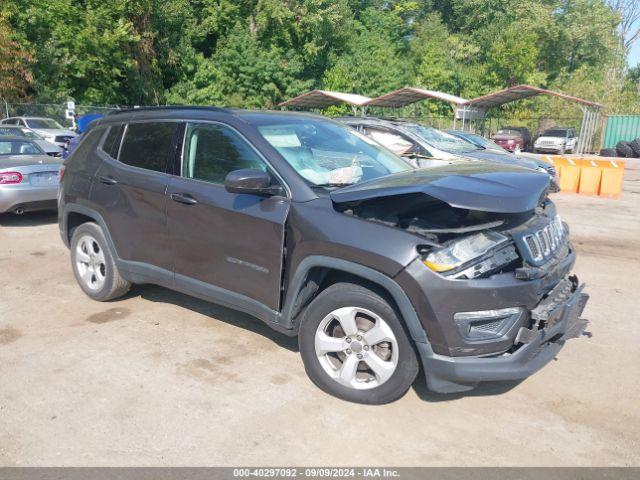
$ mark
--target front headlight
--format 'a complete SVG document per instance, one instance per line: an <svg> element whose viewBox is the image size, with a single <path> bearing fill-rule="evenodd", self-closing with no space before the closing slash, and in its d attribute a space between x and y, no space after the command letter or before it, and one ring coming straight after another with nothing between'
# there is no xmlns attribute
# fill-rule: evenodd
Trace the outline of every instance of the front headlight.
<svg viewBox="0 0 640 480"><path fill-rule="evenodd" d="M507 237L499 233L491 231L486 231L480 233L465 237L455 241L444 247L433 250L423 259L423 263L432 270L438 272L445 272L454 269L482 256L494 248L509 241Z"/></svg>

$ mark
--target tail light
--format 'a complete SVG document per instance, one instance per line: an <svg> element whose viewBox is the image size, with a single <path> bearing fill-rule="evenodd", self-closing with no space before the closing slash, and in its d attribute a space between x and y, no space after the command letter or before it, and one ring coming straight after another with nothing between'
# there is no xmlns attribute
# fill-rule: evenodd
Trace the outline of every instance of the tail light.
<svg viewBox="0 0 640 480"><path fill-rule="evenodd" d="M64 165L60 167L58 175L58 179L59 183L61 183L63 179L65 172L65 167Z"/></svg>
<svg viewBox="0 0 640 480"><path fill-rule="evenodd" d="M0 172L0 185L13 184L20 184L23 180L23 175L18 172Z"/></svg>

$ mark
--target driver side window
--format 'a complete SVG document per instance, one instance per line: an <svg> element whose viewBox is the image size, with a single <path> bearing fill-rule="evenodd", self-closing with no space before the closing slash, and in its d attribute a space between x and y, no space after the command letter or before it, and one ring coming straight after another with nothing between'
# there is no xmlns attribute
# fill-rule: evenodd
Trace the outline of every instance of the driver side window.
<svg viewBox="0 0 640 480"><path fill-rule="evenodd" d="M235 170L244 169L258 169L267 172L267 167L265 163L240 135L230 128L223 125L202 123L190 123L187 127L182 163L182 177L200 180L222 185L228 173Z"/></svg>

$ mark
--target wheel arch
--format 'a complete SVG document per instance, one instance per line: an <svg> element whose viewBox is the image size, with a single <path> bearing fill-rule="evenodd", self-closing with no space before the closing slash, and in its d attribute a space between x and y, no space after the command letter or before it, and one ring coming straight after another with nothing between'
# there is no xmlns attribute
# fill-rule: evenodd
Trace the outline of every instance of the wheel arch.
<svg viewBox="0 0 640 480"><path fill-rule="evenodd" d="M301 315L305 308L320 292L336 282L349 280L379 289L393 301L398 309L402 319L414 342L428 343L427 336L407 295L397 283L390 277L380 272L368 267L342 259L318 255L305 258L298 266L286 293L285 301L281 313L281 321L286 328L297 331Z"/></svg>
<svg viewBox="0 0 640 480"><path fill-rule="evenodd" d="M118 259L117 252L106 224L102 216L96 211L83 205L73 204L67 204L64 208L60 230L66 245L68 246L74 229L83 223L94 222L99 225L103 232L109 247L117 262Z"/></svg>

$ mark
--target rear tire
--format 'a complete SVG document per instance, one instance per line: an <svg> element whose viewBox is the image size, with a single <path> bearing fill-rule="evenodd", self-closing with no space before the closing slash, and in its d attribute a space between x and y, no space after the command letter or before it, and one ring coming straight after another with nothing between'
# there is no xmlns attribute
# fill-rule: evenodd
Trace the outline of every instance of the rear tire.
<svg viewBox="0 0 640 480"><path fill-rule="evenodd" d="M98 301L107 301L121 296L127 293L131 287L131 283L124 279L120 274L110 251L103 230L95 223L90 222L79 225L74 231L70 243L71 262L76 280L84 292L91 298Z"/></svg>
<svg viewBox="0 0 640 480"><path fill-rule="evenodd" d="M599 155L605 157L617 157L617 151L614 149L601 149Z"/></svg>
<svg viewBox="0 0 640 480"><path fill-rule="evenodd" d="M304 312L299 333L299 345L306 372L312 381L325 392L348 401L365 404L385 404L401 398L412 385L419 371L418 360L412 344L395 310L383 296L371 289L352 283L337 283L322 291L310 304Z"/></svg>
<svg viewBox="0 0 640 480"><path fill-rule="evenodd" d="M637 158L640 158L640 138L636 138L636 139L629 143L629 146L633 152L633 156Z"/></svg>
<svg viewBox="0 0 640 480"><path fill-rule="evenodd" d="M631 147L629 142L625 141L620 141L616 146L616 150L619 157L628 158L632 158L633 156L633 151Z"/></svg>

